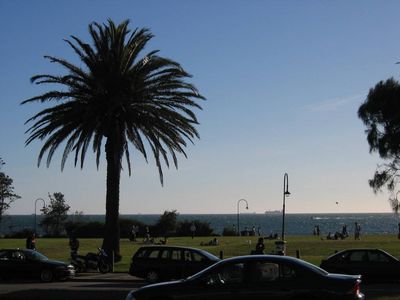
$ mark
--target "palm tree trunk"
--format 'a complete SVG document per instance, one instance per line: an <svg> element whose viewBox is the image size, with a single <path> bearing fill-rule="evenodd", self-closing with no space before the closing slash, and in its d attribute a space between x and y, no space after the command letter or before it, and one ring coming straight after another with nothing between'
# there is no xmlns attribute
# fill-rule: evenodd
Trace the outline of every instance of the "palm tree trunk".
<svg viewBox="0 0 400 300"><path fill-rule="evenodd" d="M103 248L109 256L114 255L116 260L120 260L120 250L119 243L120 239L119 216L119 196L120 184L121 162L122 151L117 142L114 141L110 138L108 138L105 146L107 165L106 199L106 208L105 231L103 242Z"/></svg>

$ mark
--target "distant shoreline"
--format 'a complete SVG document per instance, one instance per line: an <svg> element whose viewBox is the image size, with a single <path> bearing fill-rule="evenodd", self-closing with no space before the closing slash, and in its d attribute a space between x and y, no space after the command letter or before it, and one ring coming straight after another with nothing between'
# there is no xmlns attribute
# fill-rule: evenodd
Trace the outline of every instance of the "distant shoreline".
<svg viewBox="0 0 400 300"><path fill-rule="evenodd" d="M363 215L384 214L388 214L397 215L393 212L350 212L345 213L341 212L329 212L323 213L325 212L307 213L303 212L299 213L293 212L285 212L285 215ZM178 212L179 215L199 215L203 216L210 215L237 215L237 213L182 213ZM164 213L120 213L120 216L158 216ZM272 211L270 212L258 213L240 212L240 215L278 215L283 213L278 211ZM105 215L105 213L85 213L81 216L100 216ZM33 213L29 214L7 214L3 217L10 216L30 216L35 214ZM74 214L67 214L70 216L74 216ZM400 216L400 213L397 214Z"/></svg>

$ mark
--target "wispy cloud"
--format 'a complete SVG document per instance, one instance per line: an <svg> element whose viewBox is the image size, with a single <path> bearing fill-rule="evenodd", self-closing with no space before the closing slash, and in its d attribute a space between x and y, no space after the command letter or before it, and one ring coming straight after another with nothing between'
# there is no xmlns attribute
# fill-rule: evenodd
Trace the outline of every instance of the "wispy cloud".
<svg viewBox="0 0 400 300"><path fill-rule="evenodd" d="M351 96L334 98L326 100L325 100L306 106L306 109L313 112L322 112L335 111L341 108L342 107L355 102L361 102L365 97L365 95L359 94L360 95L355 95Z"/></svg>

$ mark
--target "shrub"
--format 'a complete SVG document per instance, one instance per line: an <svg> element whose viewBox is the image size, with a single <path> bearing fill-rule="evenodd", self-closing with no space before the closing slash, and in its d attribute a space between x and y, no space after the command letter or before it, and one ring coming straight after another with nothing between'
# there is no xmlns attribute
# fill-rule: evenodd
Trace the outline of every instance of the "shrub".
<svg viewBox="0 0 400 300"><path fill-rule="evenodd" d="M236 236L236 233L234 229L233 231L233 228L224 227L222 234L224 236Z"/></svg>
<svg viewBox="0 0 400 300"><path fill-rule="evenodd" d="M210 223L206 222L202 222L198 220L191 221L187 220L178 223L177 231L176 232L177 236L190 236L192 235L191 228L193 222L196 228L195 232L195 236L211 236L215 235L212 228L210 227Z"/></svg>

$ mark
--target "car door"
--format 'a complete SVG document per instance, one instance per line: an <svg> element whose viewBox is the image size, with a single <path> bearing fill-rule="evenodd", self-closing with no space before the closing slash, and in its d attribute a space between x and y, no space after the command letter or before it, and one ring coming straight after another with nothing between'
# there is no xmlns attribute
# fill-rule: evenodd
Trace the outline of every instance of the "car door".
<svg viewBox="0 0 400 300"><path fill-rule="evenodd" d="M160 261L161 272L162 277L168 280L175 279L179 279L183 277L184 264L185 264L182 253L182 249L178 248L167 248L162 251L159 262Z"/></svg>
<svg viewBox="0 0 400 300"><path fill-rule="evenodd" d="M369 274L370 279L379 280L379 281L384 280L393 280L394 278L398 278L399 271L399 263L391 257L387 255L383 252L376 250L368 250L369 264Z"/></svg>
<svg viewBox="0 0 400 300"><path fill-rule="evenodd" d="M370 275L369 264L368 251L366 250L353 250L355 251L351 251L347 257L345 266L343 267L346 269L346 273L356 275L361 274L367 277Z"/></svg>
<svg viewBox="0 0 400 300"><path fill-rule="evenodd" d="M275 262L262 260L258 261L252 261L245 264L243 279L244 284L242 290L238 291L242 295L243 299L254 299L258 300L267 299L271 300L286 299L289 295L293 293L293 284L288 284L288 280L293 279L288 274L294 274L292 269L285 268L285 278L282 274L282 266Z"/></svg>
<svg viewBox="0 0 400 300"><path fill-rule="evenodd" d="M210 273L207 278L207 284L202 288L198 289L197 294L193 293L187 299L196 300L205 299L209 300L213 299L234 300L247 300L251 299L258 300L274 300L283 299L282 295L289 292L281 292L281 286L278 280L279 276L279 267L275 264L270 264L254 262L246 262L242 263L229 263L225 264L216 270Z"/></svg>
<svg viewBox="0 0 400 300"><path fill-rule="evenodd" d="M0 277L9 277L12 273L12 264L13 262L11 260L11 251L7 250L1 250L0 253Z"/></svg>
<svg viewBox="0 0 400 300"><path fill-rule="evenodd" d="M209 261L210 260L201 254L191 249L184 249L183 252L183 257L185 262L183 268L183 273L184 277L186 277L194 274L204 269L209 265L210 265Z"/></svg>
<svg viewBox="0 0 400 300"><path fill-rule="evenodd" d="M8 269L9 275L14 278L23 278L30 277L31 270L26 268L26 258L25 254L21 251L17 250L13 250L9 252Z"/></svg>

